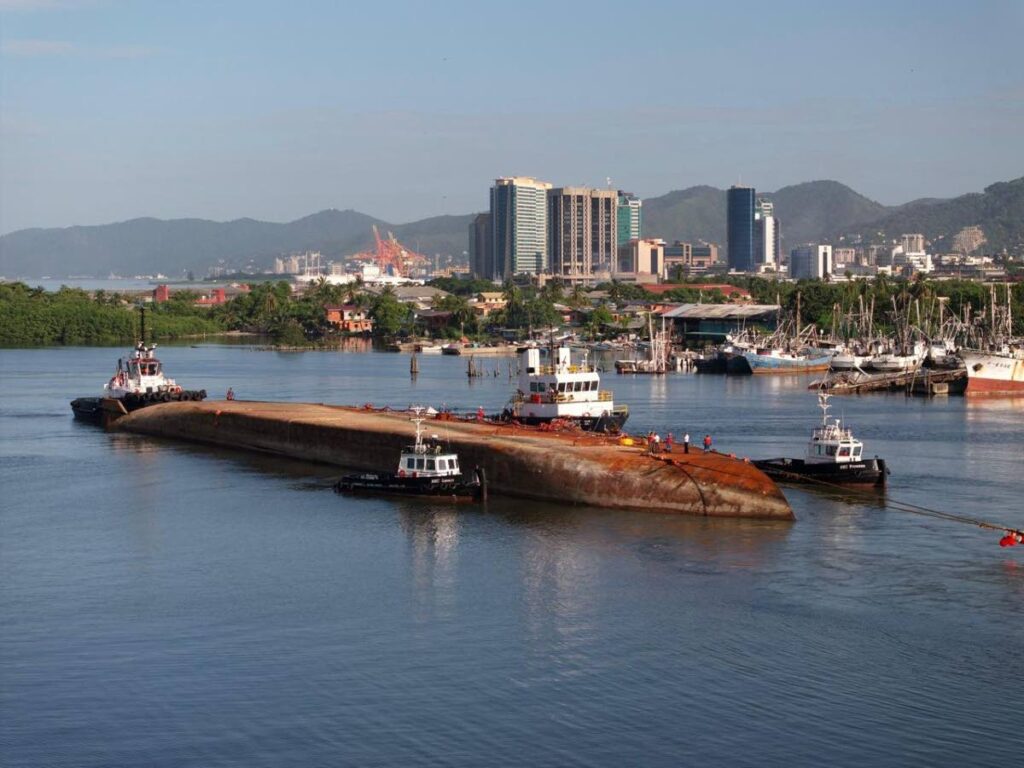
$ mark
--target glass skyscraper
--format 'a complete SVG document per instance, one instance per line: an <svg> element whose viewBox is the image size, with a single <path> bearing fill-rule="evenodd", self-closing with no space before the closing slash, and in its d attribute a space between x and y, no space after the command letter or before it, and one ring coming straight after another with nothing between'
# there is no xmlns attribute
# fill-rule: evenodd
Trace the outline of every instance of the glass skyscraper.
<svg viewBox="0 0 1024 768"><path fill-rule="evenodd" d="M547 215L547 191L553 185L528 177L504 177L496 180L491 190L490 202L493 272L492 279L504 280L521 273L538 274L548 269Z"/></svg>
<svg viewBox="0 0 1024 768"><path fill-rule="evenodd" d="M621 246L634 239L640 239L642 235L642 201L630 193L619 190L617 204L617 246Z"/></svg>
<svg viewBox="0 0 1024 768"><path fill-rule="evenodd" d="M728 264L731 271L752 272L755 268L755 240L754 229L755 189L750 187L734 186L727 191L727 236Z"/></svg>

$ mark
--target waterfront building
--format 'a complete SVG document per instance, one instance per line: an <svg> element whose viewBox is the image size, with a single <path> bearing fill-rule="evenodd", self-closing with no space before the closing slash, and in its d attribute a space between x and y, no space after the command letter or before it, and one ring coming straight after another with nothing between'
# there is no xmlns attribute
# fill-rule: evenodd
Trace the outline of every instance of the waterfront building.
<svg viewBox="0 0 1024 768"><path fill-rule="evenodd" d="M727 251L729 269L740 272L752 272L755 268L754 208L755 204L755 190L751 187L734 185L727 192Z"/></svg>
<svg viewBox="0 0 1024 768"><path fill-rule="evenodd" d="M551 273L569 282L589 281L595 273L609 271L615 256L617 229L617 212L618 194L612 190L602 190L585 187L562 187L550 189L547 193L548 252Z"/></svg>
<svg viewBox="0 0 1024 768"><path fill-rule="evenodd" d="M491 222L491 213L479 213L471 222L469 226L469 264L470 272L474 278L494 279L495 273L492 249Z"/></svg>
<svg viewBox="0 0 1024 768"><path fill-rule="evenodd" d="M727 336L736 334L755 325L771 331L776 328L780 310L780 305L691 303L677 306L663 313L662 317L673 326L673 337L682 339L685 344L702 346L708 343L717 343L725 341Z"/></svg>
<svg viewBox="0 0 1024 768"><path fill-rule="evenodd" d="M547 191L552 188L552 184L529 177L503 177L497 179L490 192L490 214L492 273L490 277L495 280L503 281L517 274L537 275L548 269L547 205Z"/></svg>
<svg viewBox="0 0 1024 768"><path fill-rule="evenodd" d="M793 249L790 254L789 272L791 277L795 279L823 279L827 276L831 277L832 269L832 245L816 244L810 244Z"/></svg>
<svg viewBox="0 0 1024 768"><path fill-rule="evenodd" d="M613 277L617 280L632 282L649 283L657 283L664 270L665 248L665 240L649 238L631 240L619 247Z"/></svg>
<svg viewBox="0 0 1024 768"><path fill-rule="evenodd" d="M634 239L640 239L642 235L642 201L631 193L619 190L618 194L617 207L617 246L621 246Z"/></svg>

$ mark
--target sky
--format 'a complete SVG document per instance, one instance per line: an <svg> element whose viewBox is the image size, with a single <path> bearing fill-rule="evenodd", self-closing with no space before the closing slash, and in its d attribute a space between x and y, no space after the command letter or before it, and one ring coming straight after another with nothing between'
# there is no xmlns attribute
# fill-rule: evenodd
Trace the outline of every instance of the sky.
<svg viewBox="0 0 1024 768"><path fill-rule="evenodd" d="M1024 176L1024 0L807 2L649 2L642 0L362 2L191 0L0 0L0 234L23 228L100 224L138 217L291 220L328 208L353 209L396 223L487 209L488 188L496 176L532 175L559 185L612 185L647 198L702 183L722 187L739 182L767 191L813 179L835 179L884 204L979 191L992 182Z"/></svg>

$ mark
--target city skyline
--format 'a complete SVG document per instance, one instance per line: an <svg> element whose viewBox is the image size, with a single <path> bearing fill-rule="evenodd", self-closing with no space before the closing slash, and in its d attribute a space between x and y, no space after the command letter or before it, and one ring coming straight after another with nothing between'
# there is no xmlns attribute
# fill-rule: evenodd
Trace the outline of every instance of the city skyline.
<svg viewBox="0 0 1024 768"><path fill-rule="evenodd" d="M3 110L0 134L0 234L24 228L100 224L140 217L288 221L327 208L364 210L391 222L486 210L481 185L501 174L531 174L569 185L629 189L642 199L703 183L723 188L742 180L767 191L811 179L837 179L885 205L980 190L993 179L1019 176L1017 137L1024 129L1024 82L1016 51L1024 14L1020 5L996 1L974 5L910 2L838 8L782 1L769 13L666 3L637 3L632 13L640 33L664 32L663 42L631 50L627 64L592 77L593 48L622 39L615 13L579 15L574 8L524 2L513 15L458 2L431 16L413 4L350 8L312 2L295 11L282 4L144 3L0 0ZM506 67L495 52L517 42L535 53ZM545 85L555 56L572 91ZM686 30L686 46L674 46L672 31Z"/></svg>

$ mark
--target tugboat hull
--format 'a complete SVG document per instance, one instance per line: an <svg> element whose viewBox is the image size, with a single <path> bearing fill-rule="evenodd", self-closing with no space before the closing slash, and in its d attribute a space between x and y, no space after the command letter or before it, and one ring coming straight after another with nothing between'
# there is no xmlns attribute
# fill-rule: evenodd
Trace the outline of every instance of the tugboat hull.
<svg viewBox="0 0 1024 768"><path fill-rule="evenodd" d="M801 459L775 458L776 459L755 460L751 463L774 480L797 483L813 483L885 487L889 472L883 459L870 459L839 464L825 463L809 463Z"/></svg>
<svg viewBox="0 0 1024 768"><path fill-rule="evenodd" d="M75 418L80 420L105 426L118 417L147 406L167 402L202 401L207 395L205 390L192 391L184 390L178 392L147 393L126 396L122 398L100 397L89 397L77 398L70 403Z"/></svg>
<svg viewBox="0 0 1024 768"><path fill-rule="evenodd" d="M439 477L435 476L421 477L401 476L390 473L364 473L345 476L334 485L335 493L348 493L381 494L403 496L421 496L458 501L478 501L486 498L486 480L482 469L475 469L471 480L462 475Z"/></svg>

